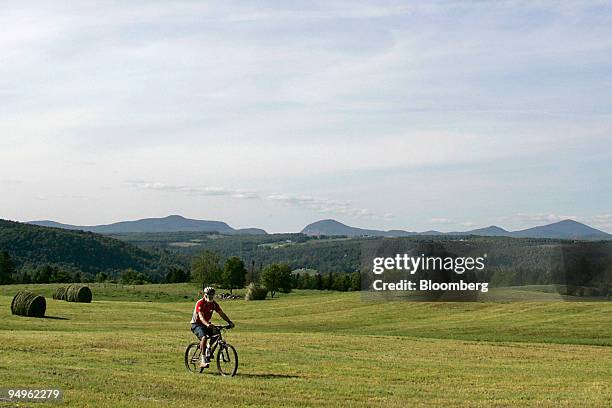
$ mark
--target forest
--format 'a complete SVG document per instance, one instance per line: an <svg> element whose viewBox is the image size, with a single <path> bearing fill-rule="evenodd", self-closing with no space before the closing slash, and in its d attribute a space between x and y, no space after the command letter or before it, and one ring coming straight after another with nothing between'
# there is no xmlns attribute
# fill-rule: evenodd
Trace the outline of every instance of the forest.
<svg viewBox="0 0 612 408"><path fill-rule="evenodd" d="M575 241L551 239L463 236L427 236L392 238L350 238L343 236L307 236L302 234L224 235L214 232L128 233L105 236L93 233L35 226L0 219L0 264L9 265L13 281L23 280L25 274L30 279L42 275L43 281L48 274L56 281L65 281L77 275L82 279L111 279L138 282L183 281L191 275L192 260L206 251L217 254L222 265L229 257L238 257L250 271L260 271L268 265L275 263L287 264L293 270L312 270L326 277L328 273L345 274L367 271L371 266L372 256L393 255L398 253L433 254L455 257L474 256L486 256L486 268L478 278L491 282L491 286L508 286L542 284L603 287L612 283L612 241Z"/></svg>
<svg viewBox="0 0 612 408"><path fill-rule="evenodd" d="M125 270L135 270L150 276L160 275L170 267L187 265L187 260L180 255L167 250L152 248L144 249L128 243L95 233L44 227L4 220L0 220L0 252L5 260L2 264L9 265L1 268L12 271L13 280L22 280L24 272L30 280L37 274L50 275L59 274L58 282L72 280L77 273L81 278L92 277L101 272L113 275Z"/></svg>

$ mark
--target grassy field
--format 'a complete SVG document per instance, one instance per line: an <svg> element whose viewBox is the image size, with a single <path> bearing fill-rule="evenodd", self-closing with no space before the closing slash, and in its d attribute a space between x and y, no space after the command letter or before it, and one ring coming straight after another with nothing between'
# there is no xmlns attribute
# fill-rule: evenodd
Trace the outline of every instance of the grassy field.
<svg viewBox="0 0 612 408"><path fill-rule="evenodd" d="M106 283L88 283L87 286L89 286L94 294L94 300L116 300L154 302L175 302L179 301L192 302L198 294L198 286L192 283L176 284L158 284L136 285L129 285ZM40 285L36 284L0 285L0 296L12 296L21 290L30 290L42 295L50 299L57 287L70 285L65 283L63 284L50 284ZM234 290L234 293L242 294L245 290ZM220 292L224 293L227 291L223 290Z"/></svg>
<svg viewBox="0 0 612 408"><path fill-rule="evenodd" d="M0 386L59 387L65 390L65 407L130 407L160 406L181 407L204 404L222 407L255 406L368 406L381 407L430 406L568 406L608 407L612 398L612 302L426 303L394 302L365 302L358 293L303 291L260 302L224 301L220 303L238 326L226 336L238 349L240 360L239 376L225 379L212 372L195 376L185 371L182 360L184 348L193 338L188 325L197 288L189 284L125 287L106 285L93 287L94 303L76 304L52 300L50 295L56 285L28 285L31 290L48 295L47 318L39 319L10 316L11 296L20 286L0 286Z"/></svg>

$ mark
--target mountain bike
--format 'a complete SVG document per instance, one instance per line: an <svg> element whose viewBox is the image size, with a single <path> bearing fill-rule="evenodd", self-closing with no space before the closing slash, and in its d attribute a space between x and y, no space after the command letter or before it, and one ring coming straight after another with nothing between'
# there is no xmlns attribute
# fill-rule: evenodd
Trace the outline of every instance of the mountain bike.
<svg viewBox="0 0 612 408"><path fill-rule="evenodd" d="M217 326L217 333L209 338L209 346L211 350L211 362L215 357L216 352L216 363L219 374L223 376L235 376L238 368L238 355L235 348L224 340L222 336L222 331L232 328L229 325L227 326ZM184 358L186 369L192 373L201 373L205 370L200 365L202 351L200 348L200 342L193 342L186 347Z"/></svg>

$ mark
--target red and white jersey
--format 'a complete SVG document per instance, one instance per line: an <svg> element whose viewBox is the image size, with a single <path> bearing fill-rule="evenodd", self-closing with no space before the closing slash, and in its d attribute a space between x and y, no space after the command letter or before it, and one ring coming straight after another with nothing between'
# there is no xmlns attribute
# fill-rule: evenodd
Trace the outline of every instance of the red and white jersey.
<svg viewBox="0 0 612 408"><path fill-rule="evenodd" d="M200 321L199 312L202 312L203 316L208 323L212 317L214 311L219 312L222 310L218 303L216 301L208 302L203 298L196 302L191 320L191 324L197 324L204 325L204 322Z"/></svg>

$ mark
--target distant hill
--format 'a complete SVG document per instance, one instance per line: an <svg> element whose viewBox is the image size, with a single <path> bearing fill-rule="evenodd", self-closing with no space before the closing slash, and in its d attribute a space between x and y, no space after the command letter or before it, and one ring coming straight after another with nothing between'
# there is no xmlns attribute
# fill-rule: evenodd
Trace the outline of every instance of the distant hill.
<svg viewBox="0 0 612 408"><path fill-rule="evenodd" d="M85 228L67 224L65 224L49 220L41 220L39 221L33 221L25 222L28 224L47 227L54 228L66 229L71 230L82 230Z"/></svg>
<svg viewBox="0 0 612 408"><path fill-rule="evenodd" d="M443 235L445 234L439 231L433 230L429 230L427 231L426 231L418 233L418 235L423 235L434 236Z"/></svg>
<svg viewBox="0 0 612 408"><path fill-rule="evenodd" d="M238 229L234 231L235 234L242 235L267 235L267 233L265 230L258 228L241 228L243 229Z"/></svg>
<svg viewBox="0 0 612 408"><path fill-rule="evenodd" d="M101 271L118 271L131 268L137 271L152 272L160 268L160 254L145 250L128 243L119 240L89 232L77 231L39 226L4 220L0 220L0 249L8 252L18 268L26 265L37 266L41 264L52 264L82 271L88 274L94 274Z"/></svg>
<svg viewBox="0 0 612 408"><path fill-rule="evenodd" d="M216 221L189 219L176 214L161 218L148 218L132 221L123 221L115 223L103 225L83 226L64 224L49 220L37 221L29 221L28 223L34 225L66 229L71 230L81 230L104 234L128 233L163 232L217 232L225 234L266 234L266 231L256 228L248 228L236 230L224 222Z"/></svg>
<svg viewBox="0 0 612 408"><path fill-rule="evenodd" d="M444 235L467 235L512 237L564 239L595 240L612 240L612 235L573 220L566 220L551 224L512 232L497 226L491 226L483 228L460 232L459 231L446 233L435 231L427 231L418 233L401 230L392 230L388 231L365 229L349 226L332 219L318 221L308 225L301 231L304 234L314 236L324 235L331 236L335 235L358 236L393 237L402 237L418 235L433 235L437 236Z"/></svg>
<svg viewBox="0 0 612 408"><path fill-rule="evenodd" d="M488 227L462 232L455 232L447 233L450 235L467 235L490 236L512 236L512 233L498 226L493 225Z"/></svg>
<svg viewBox="0 0 612 408"><path fill-rule="evenodd" d="M315 222L308 225L302 229L301 233L312 236L323 235L331 236L335 235L356 236L377 236L396 237L417 235L414 233L401 230L394 230L386 231L365 229L353 227L344 224L332 219L328 219Z"/></svg>
<svg viewBox="0 0 612 408"><path fill-rule="evenodd" d="M568 219L547 225L540 226L513 232L511 236L518 237L541 238L578 239L611 239L612 236L602 231L576 221Z"/></svg>

